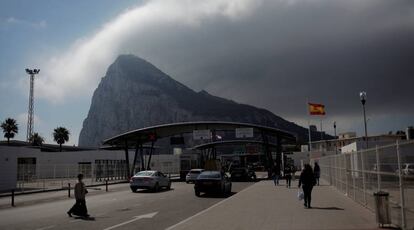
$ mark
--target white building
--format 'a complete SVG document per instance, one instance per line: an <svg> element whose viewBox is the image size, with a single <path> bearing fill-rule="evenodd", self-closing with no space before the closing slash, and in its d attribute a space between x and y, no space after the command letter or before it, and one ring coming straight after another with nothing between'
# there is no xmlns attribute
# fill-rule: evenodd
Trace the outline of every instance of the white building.
<svg viewBox="0 0 414 230"><path fill-rule="evenodd" d="M82 173L87 177L118 179L127 178L125 159L125 150L119 150L85 149L75 147L65 146L62 152L56 152L59 146L53 145L45 145L41 148L31 146L24 142L12 141L10 146L5 145L5 142L0 142L0 174L2 175L0 181L0 191L10 190L15 188L18 180L26 180L64 178L75 178L77 174ZM180 169L180 155L161 155L153 154L150 166L152 170L159 170L165 173L178 173ZM135 151L130 149L129 154L130 167L132 167ZM141 167L141 161L138 155L136 163L135 172ZM144 161L146 166L148 161L148 156L144 155Z"/></svg>

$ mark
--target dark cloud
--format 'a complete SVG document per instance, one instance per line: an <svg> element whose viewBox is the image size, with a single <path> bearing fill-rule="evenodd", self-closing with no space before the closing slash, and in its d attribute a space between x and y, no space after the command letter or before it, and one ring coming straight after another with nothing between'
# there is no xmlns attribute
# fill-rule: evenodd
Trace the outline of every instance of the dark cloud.
<svg viewBox="0 0 414 230"><path fill-rule="evenodd" d="M239 101L262 106L284 116L300 117L304 112L304 105L307 99L326 104L331 114L339 116L360 114L358 93L362 90L367 91L371 112L383 115L391 111L412 114L414 110L412 88L414 83L414 1L376 1L291 1L275 1L261 4L248 16L235 21L222 17L211 18L202 22L197 28L177 27L172 31L167 29L170 36L160 40L145 49L139 48L150 59L175 78L196 89L206 89L214 94L232 98Z"/></svg>
<svg viewBox="0 0 414 230"><path fill-rule="evenodd" d="M94 85L93 90L107 67L121 53L131 53L146 59L177 80L196 90L204 89L213 94L268 109L286 118L301 122L306 119L305 105L307 100L326 104L330 120L341 119L349 129L361 115L361 107L358 94L362 89L368 93L368 107L372 122L386 122L388 117L400 114L404 122L393 122L397 125L414 123L414 107L412 90L414 81L414 0L349 0L343 1L315 0L237 1L225 0L185 2L153 0L120 16L91 38L78 45L59 60L62 66L68 66L77 72L68 72L66 78L60 73L50 74L67 80L55 85L61 85L59 92L80 86L72 85L74 75L81 82L93 76L84 86Z"/></svg>

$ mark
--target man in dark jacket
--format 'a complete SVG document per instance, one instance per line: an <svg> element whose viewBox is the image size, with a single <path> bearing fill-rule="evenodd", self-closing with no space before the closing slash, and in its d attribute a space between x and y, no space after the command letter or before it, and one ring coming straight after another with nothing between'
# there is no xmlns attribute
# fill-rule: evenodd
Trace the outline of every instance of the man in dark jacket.
<svg viewBox="0 0 414 230"><path fill-rule="evenodd" d="M71 218L73 213L74 214L85 218L89 217L86 205L85 196L88 192L86 188L84 183L82 182L83 176L83 174L79 174L78 177L78 183L76 184L74 189L76 202L73 206L67 213Z"/></svg>
<svg viewBox="0 0 414 230"><path fill-rule="evenodd" d="M304 206L307 208L311 208L311 194L313 187L316 183L315 177L311 166L309 164L305 164L303 171L302 171L300 176L298 188L299 187L300 189L301 185L304 193Z"/></svg>

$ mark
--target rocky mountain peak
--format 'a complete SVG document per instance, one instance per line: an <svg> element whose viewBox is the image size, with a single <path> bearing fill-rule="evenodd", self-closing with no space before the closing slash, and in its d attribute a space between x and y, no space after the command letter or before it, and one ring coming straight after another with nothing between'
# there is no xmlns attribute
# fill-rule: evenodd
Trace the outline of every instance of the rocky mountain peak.
<svg viewBox="0 0 414 230"><path fill-rule="evenodd" d="M106 74L93 94L91 105L88 115L84 122L79 138L79 146L95 147L100 145L103 140L130 130L161 124L190 121L228 121L252 123L271 126L295 133L306 140L307 130L281 118L266 110L239 103L212 95L205 91L196 92L175 80L145 60L133 55L121 55L109 67Z"/></svg>

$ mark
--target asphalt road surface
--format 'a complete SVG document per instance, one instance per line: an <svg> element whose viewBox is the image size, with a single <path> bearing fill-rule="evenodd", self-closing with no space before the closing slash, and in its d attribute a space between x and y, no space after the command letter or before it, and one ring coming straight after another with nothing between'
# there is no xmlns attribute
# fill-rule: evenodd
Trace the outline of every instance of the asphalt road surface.
<svg viewBox="0 0 414 230"><path fill-rule="evenodd" d="M161 229L165 229L187 218L192 216L205 209L226 198L217 196L208 196L196 197L194 194L193 185L178 182L172 184L172 189L168 191L163 191L156 193L141 191L137 193L132 193L128 184L117 185L112 191L87 196L86 200L89 213L92 218L88 220L77 218L70 218L66 213L74 203L74 199L58 199L20 207L8 208L0 210L0 229L33 229L37 230L56 229L101 229L106 230L117 229L149 229L154 230ZM233 194L238 192L253 184L251 183L233 182L232 190Z"/></svg>

